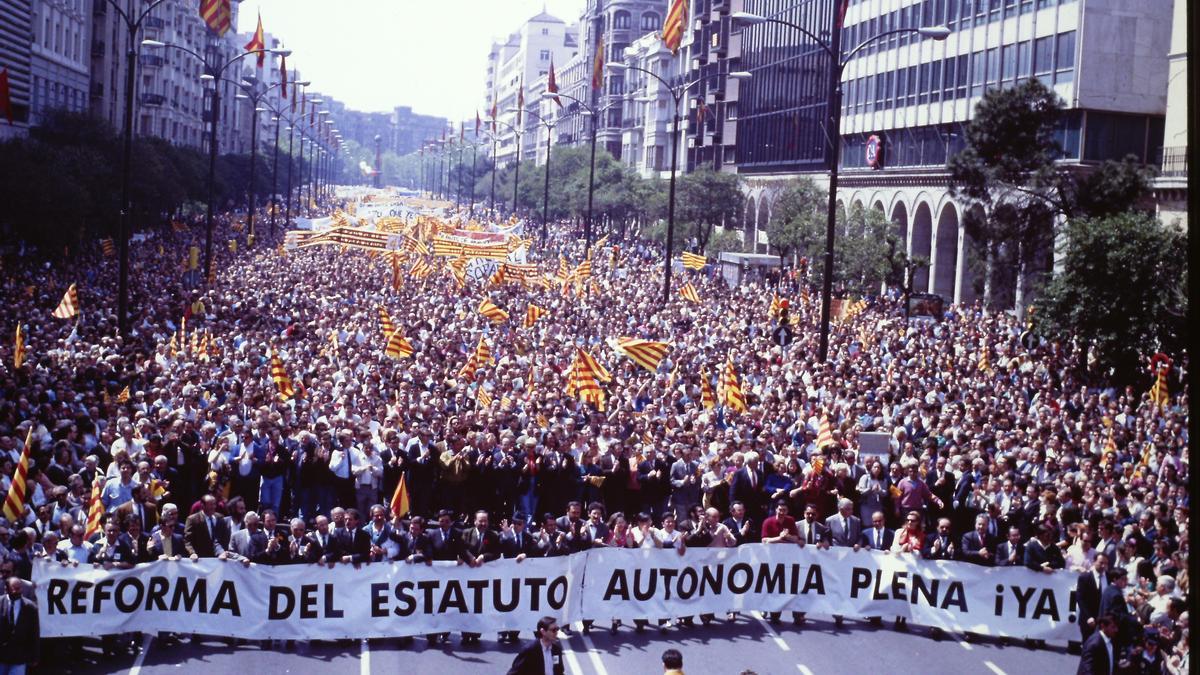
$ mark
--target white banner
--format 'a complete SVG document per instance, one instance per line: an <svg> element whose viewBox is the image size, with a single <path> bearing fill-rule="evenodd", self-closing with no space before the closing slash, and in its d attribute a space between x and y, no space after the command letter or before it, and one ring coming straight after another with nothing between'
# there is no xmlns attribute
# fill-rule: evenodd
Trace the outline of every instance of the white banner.
<svg viewBox="0 0 1200 675"><path fill-rule="evenodd" d="M564 621L678 617L732 611L806 611L824 615L906 617L914 624L987 635L1040 639L1061 644L1076 635L1072 574L1038 574L1023 568L991 568L862 550L801 548L791 545L749 545L731 549L647 550L597 549L565 557L494 561L475 568L451 563L405 564L250 566L217 560L157 562L114 571L39 561L34 567L43 637L165 631L259 639L329 639L392 637L448 631L528 630L547 613Z"/></svg>

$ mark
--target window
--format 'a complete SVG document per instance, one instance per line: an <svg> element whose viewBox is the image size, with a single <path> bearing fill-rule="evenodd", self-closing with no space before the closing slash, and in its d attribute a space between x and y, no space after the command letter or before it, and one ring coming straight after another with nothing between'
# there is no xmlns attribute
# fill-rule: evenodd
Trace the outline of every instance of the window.
<svg viewBox="0 0 1200 675"><path fill-rule="evenodd" d="M1073 72L1075 56L1075 31L1059 34L1056 39L1057 43L1056 83L1064 83L1073 81Z"/></svg>
<svg viewBox="0 0 1200 675"><path fill-rule="evenodd" d="M1013 80L1016 74L1016 49L1015 45L1004 45L1001 50L1003 67L1002 76L1003 80L1007 82Z"/></svg>
<svg viewBox="0 0 1200 675"><path fill-rule="evenodd" d="M653 31L658 30L661 26L659 16L653 13L644 13L642 17L641 27L643 31Z"/></svg>
<svg viewBox="0 0 1200 675"><path fill-rule="evenodd" d="M995 48L987 49L987 71L986 82L991 84L999 81L1000 70L999 49Z"/></svg>
<svg viewBox="0 0 1200 675"><path fill-rule="evenodd" d="M1023 41L1017 45L1018 53L1018 77L1021 79L1026 79L1030 77L1032 73L1031 67L1031 55L1032 43L1029 41Z"/></svg>
<svg viewBox="0 0 1200 675"><path fill-rule="evenodd" d="M896 72L897 105L901 106L905 105L908 91L908 76L910 68L901 69Z"/></svg>
<svg viewBox="0 0 1200 675"><path fill-rule="evenodd" d="M1034 41L1034 49L1033 60L1034 74L1038 76L1048 75L1053 72L1053 58L1054 36L1046 36L1048 37L1039 38Z"/></svg>
<svg viewBox="0 0 1200 675"><path fill-rule="evenodd" d="M967 97L967 88L969 76L969 54L964 54L957 57L957 63L955 81L956 90L955 97Z"/></svg>
<svg viewBox="0 0 1200 675"><path fill-rule="evenodd" d="M628 29L630 26L630 14L625 11L617 11L613 16L613 29Z"/></svg>
<svg viewBox="0 0 1200 675"><path fill-rule="evenodd" d="M550 50L541 50L539 54L540 61L549 61L551 57L551 53Z"/></svg>
<svg viewBox="0 0 1200 675"><path fill-rule="evenodd" d="M933 102L940 100L939 94L942 87L942 61L935 61L930 64L930 86L931 94L930 101Z"/></svg>
<svg viewBox="0 0 1200 675"><path fill-rule="evenodd" d="M550 34L550 32L548 28L542 28L541 30L541 34L545 36Z"/></svg>

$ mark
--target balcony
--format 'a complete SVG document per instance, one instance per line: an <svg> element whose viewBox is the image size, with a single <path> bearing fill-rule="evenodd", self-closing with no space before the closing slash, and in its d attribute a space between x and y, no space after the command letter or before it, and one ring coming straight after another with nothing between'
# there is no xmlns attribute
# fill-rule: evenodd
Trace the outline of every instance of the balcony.
<svg viewBox="0 0 1200 675"><path fill-rule="evenodd" d="M1183 178L1187 178L1187 146L1163 147L1163 159L1161 177Z"/></svg>
<svg viewBox="0 0 1200 675"><path fill-rule="evenodd" d="M144 25L146 28L157 29L163 29L166 25L166 21L160 17L148 16L144 21Z"/></svg>
<svg viewBox="0 0 1200 675"><path fill-rule="evenodd" d="M156 106L161 106L166 102L166 98L164 95L151 93L143 93L140 97L140 101L143 105Z"/></svg>
<svg viewBox="0 0 1200 675"><path fill-rule="evenodd" d="M163 56L155 54L139 54L139 64L143 67L159 68L165 65L166 61Z"/></svg>

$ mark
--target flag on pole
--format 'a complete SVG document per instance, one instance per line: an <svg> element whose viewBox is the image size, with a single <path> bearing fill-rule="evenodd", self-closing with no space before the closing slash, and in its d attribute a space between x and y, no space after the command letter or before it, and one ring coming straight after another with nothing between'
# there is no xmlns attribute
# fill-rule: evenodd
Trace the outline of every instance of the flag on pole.
<svg viewBox="0 0 1200 675"><path fill-rule="evenodd" d="M51 315L55 318L68 319L75 317L79 311L79 302L76 284L72 283L69 287L58 306Z"/></svg>
<svg viewBox="0 0 1200 675"><path fill-rule="evenodd" d="M582 402L590 403L602 412L606 409L605 394L601 386L602 377L594 368L596 361L582 349L577 348L576 358L570 368L566 390L566 395L578 397Z"/></svg>
<svg viewBox="0 0 1200 675"><path fill-rule="evenodd" d="M604 45L603 34L598 37L595 51L591 86L594 90L598 90L602 88L605 62L604 55Z"/></svg>
<svg viewBox="0 0 1200 675"><path fill-rule="evenodd" d="M13 125L12 105L9 72L7 68L0 68L0 109L4 114L10 126Z"/></svg>
<svg viewBox="0 0 1200 675"><path fill-rule="evenodd" d="M774 317L780 314L783 307L781 300L777 294L773 294L771 303L768 312L768 317Z"/></svg>
<svg viewBox="0 0 1200 675"><path fill-rule="evenodd" d="M702 270L707 263L706 256L685 251L681 255L682 264L685 268L695 270Z"/></svg>
<svg viewBox="0 0 1200 675"><path fill-rule="evenodd" d="M422 279L428 276L432 270L432 268L427 261L422 258L415 262L410 270L410 275L416 279Z"/></svg>
<svg viewBox="0 0 1200 675"><path fill-rule="evenodd" d="M277 389L278 395L281 400L286 401L294 397L295 393L290 377L286 373L282 359L277 352L273 352L271 356L270 367L270 374L273 382Z"/></svg>
<svg viewBox="0 0 1200 675"><path fill-rule="evenodd" d="M547 79L547 91L555 94L559 91L557 83L553 60L551 57ZM561 99L556 94L552 100L561 108L562 106Z"/></svg>
<svg viewBox="0 0 1200 675"><path fill-rule="evenodd" d="M199 13L209 29L216 33L219 38L231 29L231 0L200 0Z"/></svg>
<svg viewBox="0 0 1200 675"><path fill-rule="evenodd" d="M731 356L727 360L723 373L721 385L722 393L722 401L725 406L739 412L744 412L747 408L744 395L740 387Z"/></svg>
<svg viewBox="0 0 1200 675"><path fill-rule="evenodd" d="M397 359L411 357L415 351L401 331L396 331L388 338L385 349L385 355L390 358Z"/></svg>
<svg viewBox="0 0 1200 675"><path fill-rule="evenodd" d="M112 257L116 252L116 248L112 238L106 238L101 240L100 245L101 243L102 252L105 257Z"/></svg>
<svg viewBox="0 0 1200 675"><path fill-rule="evenodd" d="M487 408L492 405L493 399L483 386L479 386L476 391L476 401L479 407L483 408Z"/></svg>
<svg viewBox="0 0 1200 675"><path fill-rule="evenodd" d="M23 365L25 359L26 351L21 325L19 322L16 328L13 356L14 369L20 369Z"/></svg>
<svg viewBox="0 0 1200 675"><path fill-rule="evenodd" d="M260 13L259 12L256 29L250 40L245 46L246 52L253 52L257 51L257 68L263 68L266 51L265 37Z"/></svg>
<svg viewBox="0 0 1200 675"><path fill-rule="evenodd" d="M101 493L104 482L104 475L99 473L94 480L86 511L87 517L84 537L85 541L90 539L93 535L100 532L100 527L101 519L104 509L101 497Z"/></svg>
<svg viewBox="0 0 1200 675"><path fill-rule="evenodd" d="M520 127L525 103L524 98L523 76L519 81L518 90L517 113L517 126Z"/></svg>
<svg viewBox="0 0 1200 675"><path fill-rule="evenodd" d="M509 318L508 312L491 302L490 299L484 298L476 311L495 323L502 323Z"/></svg>
<svg viewBox="0 0 1200 675"><path fill-rule="evenodd" d="M705 369L702 367L700 372L701 378L701 403L704 408L709 409L715 407L715 397L710 379Z"/></svg>
<svg viewBox="0 0 1200 675"><path fill-rule="evenodd" d="M390 501L390 509L394 516L401 517L408 514L410 510L410 499L405 477L402 471L400 477Z"/></svg>
<svg viewBox="0 0 1200 675"><path fill-rule="evenodd" d="M476 116L475 126L474 133L475 137L477 138L480 132L482 120L479 112L477 109Z"/></svg>
<svg viewBox="0 0 1200 675"><path fill-rule="evenodd" d="M118 394L115 401L119 404L123 404L128 402L131 397L130 386L126 385Z"/></svg>
<svg viewBox="0 0 1200 675"><path fill-rule="evenodd" d="M688 22L688 0L674 0L665 18L661 34L664 45L670 50L673 55L677 53L683 38Z"/></svg>
<svg viewBox="0 0 1200 675"><path fill-rule="evenodd" d="M523 325L524 328L530 328L543 316L547 314L547 310L544 309L531 303L528 305Z"/></svg>
<svg viewBox="0 0 1200 675"><path fill-rule="evenodd" d="M987 347L983 347L981 351L981 355L978 361L978 370L985 372L990 375L994 373L994 371L990 363L988 350Z"/></svg>
<svg viewBox="0 0 1200 675"><path fill-rule="evenodd" d="M609 343L615 351L629 358L639 365L651 372L656 372L670 345L666 342L658 342L629 337L609 338Z"/></svg>
<svg viewBox="0 0 1200 675"><path fill-rule="evenodd" d="M828 445L834 444L835 442L832 435L830 422L827 415L822 415L820 420L816 442L818 449L821 449Z"/></svg>
<svg viewBox="0 0 1200 675"><path fill-rule="evenodd" d="M288 78L286 62L286 56L281 54L280 65L280 93L282 99L287 100L288 96L287 90L288 86Z"/></svg>
<svg viewBox="0 0 1200 675"><path fill-rule="evenodd" d="M496 95L497 94L493 93L493 102L492 106L490 110L490 114L492 130L493 134L495 134L497 129L497 108L498 104Z"/></svg>
<svg viewBox="0 0 1200 675"><path fill-rule="evenodd" d="M27 437L16 468L13 475L10 488L3 506L3 514L10 522L16 522L24 515L27 492L27 476L30 458L33 425L31 424Z"/></svg>
<svg viewBox="0 0 1200 675"><path fill-rule="evenodd" d="M687 283L680 289L680 295L685 299L691 302L699 304L701 299L693 284Z"/></svg>
<svg viewBox="0 0 1200 675"><path fill-rule="evenodd" d="M1166 406L1169 400L1169 395L1167 379L1168 368L1158 368L1156 374L1156 379L1149 392L1149 397L1152 403L1160 407Z"/></svg>
<svg viewBox="0 0 1200 675"><path fill-rule="evenodd" d="M395 326L388 312L384 306L380 305L378 308L381 322L381 326L385 339L389 339L396 330Z"/></svg>

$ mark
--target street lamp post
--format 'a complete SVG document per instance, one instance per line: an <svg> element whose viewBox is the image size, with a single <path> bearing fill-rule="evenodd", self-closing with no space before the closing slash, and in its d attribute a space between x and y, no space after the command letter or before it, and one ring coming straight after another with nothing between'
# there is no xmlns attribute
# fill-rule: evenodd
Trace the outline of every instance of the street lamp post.
<svg viewBox="0 0 1200 675"><path fill-rule="evenodd" d="M254 238L257 201L256 168L257 162L257 126L258 113L268 111L260 106L266 94L272 89L282 84L282 81L272 84L260 90L256 86L259 79L252 77L247 77L244 84L228 80L224 80L236 86L243 91L237 95L237 99L250 100L252 108L251 148L250 187L248 207L247 226L251 242Z"/></svg>
<svg viewBox="0 0 1200 675"><path fill-rule="evenodd" d="M122 148L121 185L121 210L119 216L118 245L118 303L117 314L118 332L122 337L129 336L129 249L128 242L131 230L132 207L131 186L134 93L136 86L136 69L138 52L135 46L137 33L146 17L167 0L154 0L137 14L127 13L116 0L107 0L124 23L127 31L126 70Z"/></svg>
<svg viewBox="0 0 1200 675"><path fill-rule="evenodd" d="M615 100L597 110L580 99L566 93L546 91L542 95L542 99L553 99L559 96L570 99L584 109L586 115L591 118L590 156L588 188L588 202L584 229L585 237L585 249L590 248L592 240L593 206L595 165L598 130L599 114L608 108L620 102L620 100Z"/></svg>
<svg viewBox="0 0 1200 675"><path fill-rule="evenodd" d="M289 117L289 138L288 161L287 195L285 201L285 227L290 226L292 200L293 196L293 177L295 160L294 143L296 128L296 121L294 115L295 102L298 91L310 85L311 81L296 81L294 85L290 107L293 114ZM295 77L295 70L293 70L293 80Z"/></svg>
<svg viewBox="0 0 1200 675"><path fill-rule="evenodd" d="M551 134L556 123L547 120L540 115L531 111L527 110L524 113L528 114L538 121L546 129L547 153L544 175L543 206L543 216L540 237L540 243L544 249L548 234L548 196L550 172L552 141ZM514 111L517 109L512 109L509 111Z"/></svg>
<svg viewBox="0 0 1200 675"><path fill-rule="evenodd" d="M281 116L278 112L273 110L274 116L272 121L275 123L274 134L272 168L271 218L270 226L272 239L276 233L276 228L278 204L277 194L278 188L278 157L279 135L281 120Z"/></svg>
<svg viewBox="0 0 1200 675"><path fill-rule="evenodd" d="M382 146L381 147L382 135L376 134L374 138L376 148L375 165L375 169L376 173L374 178L375 188L381 188Z"/></svg>
<svg viewBox="0 0 1200 675"><path fill-rule="evenodd" d="M672 256L674 232L674 222L678 145L681 118L680 109L683 96L690 87L700 81L699 78L677 87L673 86L662 77L646 69L619 63L611 63L606 66L611 70L622 72L629 70L641 72L656 79L664 86L674 99L673 126L671 136L671 163L668 201L668 217L664 261L663 304L669 303L672 269ZM744 72L730 72L726 77L734 79L748 79L751 74Z"/></svg>
<svg viewBox="0 0 1200 675"><path fill-rule="evenodd" d="M475 197L475 186L477 163L478 134L476 133L474 141L471 145L472 149L472 166L470 175L469 196L469 207L468 218L472 220L473 216Z"/></svg>
<svg viewBox="0 0 1200 675"><path fill-rule="evenodd" d="M496 160L498 145L498 138L493 129L491 136L492 140L492 148L491 161L492 165L491 174L491 182L489 202L489 213L495 218L495 191L497 172Z"/></svg>
<svg viewBox="0 0 1200 675"><path fill-rule="evenodd" d="M830 59L826 123L826 160L830 176L827 209L826 243L821 312L821 328L818 351L818 360L823 363L827 361L829 342L831 301L837 207L836 203L839 172L841 96L841 79L846 65L860 51L871 43L894 34L913 33L939 41L945 40L952 32L945 26L914 28L903 28L886 31L866 39L842 56L841 33L841 18L835 10L832 18L831 39L827 43L800 25L785 20L765 17L743 12L735 12L730 16L734 24L753 25L764 23L774 23L787 26L803 34L822 48Z"/></svg>
<svg viewBox="0 0 1200 675"><path fill-rule="evenodd" d="M208 279L212 271L212 250L215 190L215 167L217 155L217 129L220 107L220 81L225 70L232 65L251 55L258 55L268 53L286 56L291 55L291 50L268 49L248 50L237 55L222 63L211 61L193 50L179 45L152 40L143 40L142 45L150 47L172 48L192 56L200 61L204 65L205 73L200 76L201 81L213 81L213 93L211 98L209 152L208 200L206 218L206 238L204 283L208 284Z"/></svg>

